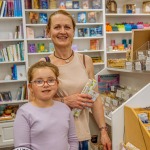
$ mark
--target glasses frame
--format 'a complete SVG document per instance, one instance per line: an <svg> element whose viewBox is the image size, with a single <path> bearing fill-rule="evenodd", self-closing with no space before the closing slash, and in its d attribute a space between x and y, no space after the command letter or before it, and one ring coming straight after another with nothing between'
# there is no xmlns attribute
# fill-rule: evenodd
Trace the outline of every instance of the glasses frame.
<svg viewBox="0 0 150 150"><path fill-rule="evenodd" d="M44 81L45 80L40 80L44 82L42 83L44 84L40 85L37 83L37 80L31 81L30 82L30 83L34 83L35 84L39 87L43 87L45 84L46 83L48 84L46 85L53 86L56 84L57 79L52 79L56 82L52 83L48 83L48 80Z"/></svg>

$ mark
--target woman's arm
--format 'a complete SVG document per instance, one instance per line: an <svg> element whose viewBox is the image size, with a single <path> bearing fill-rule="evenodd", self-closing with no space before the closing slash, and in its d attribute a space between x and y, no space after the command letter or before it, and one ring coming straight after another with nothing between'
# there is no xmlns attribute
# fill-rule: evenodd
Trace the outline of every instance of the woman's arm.
<svg viewBox="0 0 150 150"><path fill-rule="evenodd" d="M104 148L104 150L111 150L111 142L107 133L105 121L104 115L104 111L102 101L100 95L99 95L97 99L94 103L92 108L92 112L96 122L100 130L101 134L101 143L103 144ZM86 56L85 58L86 62L86 66L88 67L86 67L89 77L89 78L94 79L95 79L94 74L94 68L92 60L89 56ZM97 86L95 90L98 92L98 88Z"/></svg>
<svg viewBox="0 0 150 150"><path fill-rule="evenodd" d="M68 142L70 146L69 150L78 150L79 143L78 142L78 141L75 129L75 125L73 116L71 112L70 111L70 115L68 116L70 116L69 125L68 140Z"/></svg>
<svg viewBox="0 0 150 150"><path fill-rule="evenodd" d="M19 109L17 112L16 117L14 123L14 146L16 147L23 146L29 148L30 148L30 128L28 120L24 113L22 109Z"/></svg>

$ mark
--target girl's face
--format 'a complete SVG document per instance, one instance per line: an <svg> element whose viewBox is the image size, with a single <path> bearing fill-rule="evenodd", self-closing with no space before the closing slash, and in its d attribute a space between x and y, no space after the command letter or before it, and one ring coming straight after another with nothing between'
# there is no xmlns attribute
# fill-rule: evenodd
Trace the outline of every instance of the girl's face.
<svg viewBox="0 0 150 150"><path fill-rule="evenodd" d="M56 47L71 47L74 35L74 31L72 21L70 17L69 19L69 17L62 14L55 14L57 15L52 16L51 21L51 26L49 34L53 42Z"/></svg>
<svg viewBox="0 0 150 150"><path fill-rule="evenodd" d="M54 73L50 68L46 67L45 68L41 68L35 69L33 71L32 78L33 76L31 83L30 82L28 86L30 90L30 92L32 92L36 100L44 101L51 100L57 91L58 85L58 80L57 82L56 77ZM53 85L49 85L48 83L53 83ZM43 85L41 84L44 80L44 84Z"/></svg>

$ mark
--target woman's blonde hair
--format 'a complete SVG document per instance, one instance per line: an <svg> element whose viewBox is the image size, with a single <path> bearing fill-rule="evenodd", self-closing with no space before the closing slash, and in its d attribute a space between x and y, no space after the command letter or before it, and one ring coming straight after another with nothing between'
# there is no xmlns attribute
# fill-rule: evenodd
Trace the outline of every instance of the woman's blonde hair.
<svg viewBox="0 0 150 150"><path fill-rule="evenodd" d="M54 15L61 14L67 16L72 20L73 28L75 30L76 25L75 21L71 15L71 14L64 10L60 10L62 9L59 10L54 12L49 16L49 18L46 28L46 33L48 34L50 30L51 26L51 21L52 23L51 19Z"/></svg>
<svg viewBox="0 0 150 150"><path fill-rule="evenodd" d="M31 66L28 71L28 79L29 83L32 81L33 77L33 71L40 68L45 68L46 67L51 69L54 73L56 77L56 79L59 75L59 71L58 67L49 62L41 61L40 61L36 63Z"/></svg>

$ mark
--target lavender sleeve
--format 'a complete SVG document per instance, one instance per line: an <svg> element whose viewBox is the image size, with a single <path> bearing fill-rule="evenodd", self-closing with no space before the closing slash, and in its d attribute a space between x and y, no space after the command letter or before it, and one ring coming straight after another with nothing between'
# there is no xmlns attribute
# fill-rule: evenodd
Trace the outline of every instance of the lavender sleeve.
<svg viewBox="0 0 150 150"><path fill-rule="evenodd" d="M14 123L14 146L17 147L22 146L30 148L30 127L29 122L26 115L25 114L22 109L19 109L17 112L17 113Z"/></svg>
<svg viewBox="0 0 150 150"><path fill-rule="evenodd" d="M70 146L70 149L68 150L78 150L78 146L79 146L78 140L76 134L74 120L72 113L70 111L70 118L69 127L68 138L68 142Z"/></svg>

